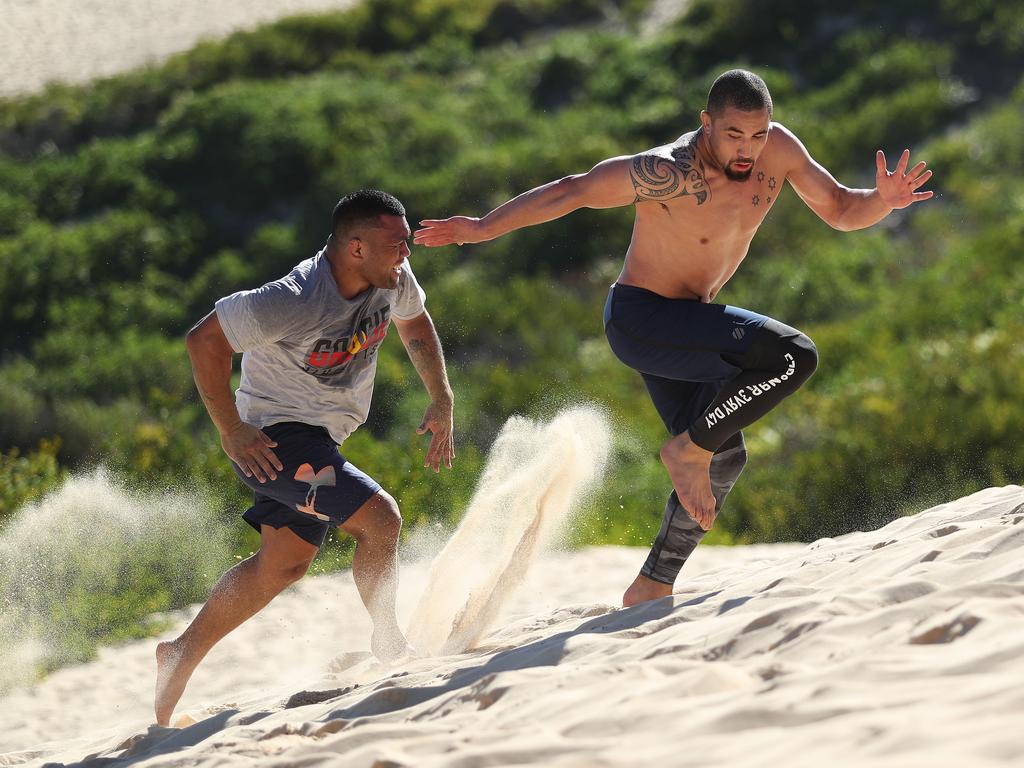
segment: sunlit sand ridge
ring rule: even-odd
[[[367,631],[349,575],[306,580],[238,632],[233,645],[197,673],[197,687],[186,707],[195,724],[182,729],[147,728],[145,711],[111,711],[152,683],[151,642],[126,645],[92,664],[58,673],[28,694],[5,698],[6,708],[55,736],[75,721],[79,734],[39,747],[15,731],[4,738],[24,750],[2,758],[6,763],[93,761],[130,756],[140,763],[206,765],[242,762],[275,765],[326,761],[343,766],[472,766],[525,763],[559,766],[633,766],[643,763],[689,766],[821,766],[975,766],[1017,765],[1024,754],[1019,718],[1024,706],[1024,488],[1011,486],[987,490],[866,532],[800,545],[697,549],[673,597],[624,610],[614,605],[643,555],[639,550],[600,548],[539,558],[475,650],[402,662],[388,669],[365,661],[325,674],[330,655],[366,645]],[[425,569],[403,570],[407,616],[413,610]],[[320,653],[320,673],[303,663]],[[77,700],[92,701],[87,717]],[[120,671],[120,687],[109,682]]]

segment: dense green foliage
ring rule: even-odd
[[[24,503],[35,500],[56,487],[66,478],[66,472],[58,464],[56,454],[58,442],[43,440],[37,450],[25,455],[16,447],[11,448],[5,453],[0,455],[0,519],[9,517]]]
[[[410,220],[486,210],[520,191],[611,157],[661,144],[694,127],[710,80],[730,65],[759,70],[773,90],[777,116],[844,183],[870,186],[876,147],[893,157],[906,145],[935,168],[936,199],[862,233],[834,233],[787,191],[769,218],[739,273],[718,299],[762,312],[810,332],[822,353],[820,370],[805,389],[748,432],[752,460],[709,540],[723,542],[811,538],[878,524],[905,511],[989,485],[1018,481],[1024,465],[1021,347],[1024,274],[1016,265],[1024,232],[1024,82],[1024,9],[998,0],[863,2],[695,0],[683,18],[652,29],[640,0],[370,0],[351,12],[291,19],[198,48],[163,65],[82,87],[61,87],[0,105],[0,517],[54,484],[64,470],[102,463],[151,487],[194,486],[211,494],[230,517],[247,503],[193,388],[182,335],[222,295],[278,277],[322,245],[332,202],[363,185],[388,189],[406,202]],[[412,433],[427,399],[397,340],[383,346],[371,422],[345,445],[345,453],[396,495],[410,524],[456,520],[470,495],[494,433],[511,413],[543,415],[570,401],[591,400],[607,406],[617,427],[616,449],[607,482],[574,528],[575,542],[649,543],[670,486],[656,456],[664,431],[637,375],[614,360],[601,334],[601,305],[628,243],[631,210],[586,211],[479,246],[414,252],[413,262],[448,354],[457,401],[457,469],[436,477],[420,469],[425,442]],[[239,522],[240,549],[251,547],[251,536]]]

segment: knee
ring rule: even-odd
[[[383,498],[384,503],[378,517],[379,517],[378,527],[381,536],[389,540],[397,541],[401,531],[403,521],[399,507],[393,497],[382,491],[380,494]]]
[[[376,543],[394,544],[398,541],[402,526],[402,517],[397,503],[393,497],[381,489],[372,501],[371,513],[362,521],[363,525],[355,534],[357,539],[371,539]]]
[[[296,582],[302,578],[307,572],[312,562],[312,558],[307,559],[303,558],[285,566],[282,571],[281,576],[282,580],[287,584],[291,584]]]
[[[818,353],[815,343],[803,333],[799,333],[790,341],[788,353],[793,359],[794,374],[799,380],[801,384],[809,378],[816,370],[818,363]]]
[[[272,559],[261,552],[259,566],[264,578],[278,587],[283,588],[300,580],[307,572],[315,556],[315,551],[313,556],[298,555],[286,558],[277,557]]]

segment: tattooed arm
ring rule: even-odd
[[[439,471],[441,463],[451,469],[454,454],[453,417],[453,394],[448,381],[442,347],[430,315],[425,311],[417,317],[407,320],[392,319],[395,325],[409,356],[432,400],[417,431],[418,435],[432,432],[432,439],[423,466],[432,466],[435,472]]]
[[[692,145],[682,144],[674,147],[663,147],[633,156],[623,156],[605,160],[586,173],[568,176],[527,191],[499,206],[482,218],[458,216],[442,220],[424,220],[415,234],[415,243],[428,246],[437,246],[487,241],[517,229],[553,220],[581,208],[611,208],[653,200],[661,201],[692,194],[700,205],[710,196],[710,189],[704,180],[703,167],[694,156]]]

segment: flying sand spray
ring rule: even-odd
[[[532,561],[545,549],[557,543],[572,512],[602,476],[610,445],[610,431],[605,417],[597,408],[582,406],[563,411],[547,424],[520,417],[511,417],[496,438],[476,491],[459,527],[432,564],[428,584],[414,612],[408,631],[409,641],[420,651],[433,655],[459,653],[471,647],[484,634],[506,600],[522,582]]]

